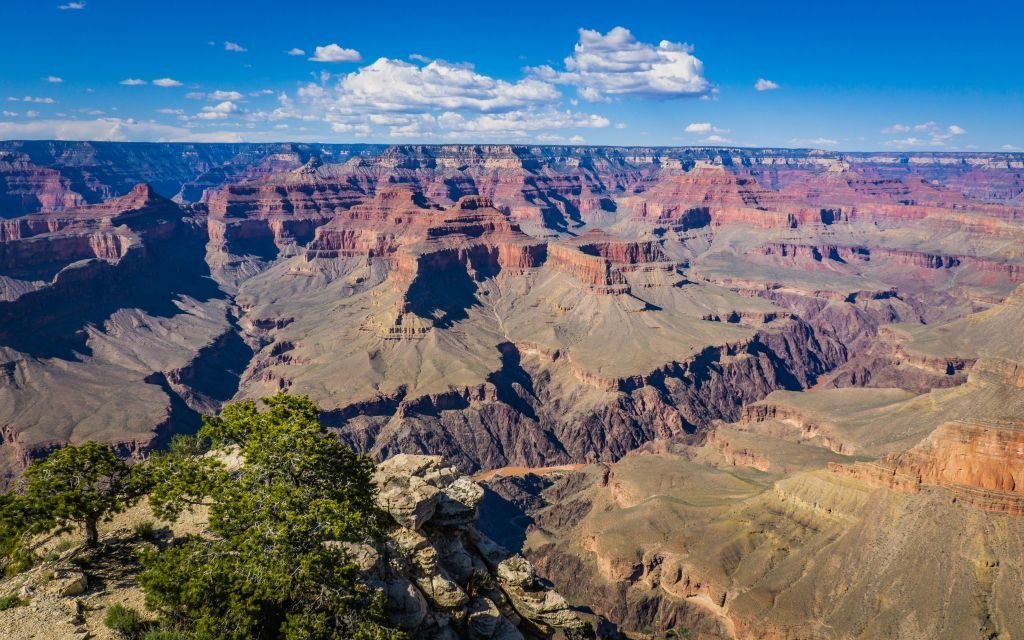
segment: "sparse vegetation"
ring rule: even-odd
[[[6,596],[0,597],[0,611],[2,611],[27,604],[27,600],[20,597],[16,594],[10,594]]]
[[[105,625],[114,632],[116,636],[125,640],[133,640],[139,636],[142,630],[142,624],[138,612],[134,609],[118,604],[114,604],[107,611],[104,621]]]
[[[152,520],[147,520],[134,523],[133,530],[136,536],[145,539],[149,539],[153,537],[156,529],[155,524]]]

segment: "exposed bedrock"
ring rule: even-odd
[[[834,323],[840,320],[844,329],[854,333],[869,329],[858,315],[822,314],[820,326],[793,317],[781,330],[759,332],[751,340],[726,347],[709,347],[687,362],[670,363],[646,374],[621,378],[600,378],[575,369],[570,359],[560,355],[540,353],[528,345],[501,344],[503,366],[482,385],[421,398],[396,398],[359,409],[331,412],[324,418],[351,445],[380,459],[399,453],[439,452],[465,472],[511,465],[536,466],[574,462],[615,460],[648,441],[702,429],[715,420],[736,420],[743,405],[759,400],[775,389],[801,389],[813,383],[817,377],[843,363],[849,354]]]

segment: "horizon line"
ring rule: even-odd
[[[736,151],[796,151],[841,154],[915,154],[968,155],[989,154],[1015,156],[1024,154],[1024,149],[1014,150],[992,150],[986,149],[964,150],[890,149],[830,149],[818,147],[744,146],[645,144],[618,145],[614,144],[564,144],[509,142],[403,142],[330,142],[287,140],[265,141],[198,141],[134,140],[130,141],[75,139],[54,139],[50,138],[30,139],[13,138],[0,140],[0,145],[14,143],[36,143],[146,145],[190,145],[209,146],[252,145],[317,145],[324,146],[369,147],[373,146],[390,148],[411,146],[420,147],[501,147],[580,149],[662,149]]]

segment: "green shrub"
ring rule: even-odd
[[[191,636],[185,633],[163,629],[157,629],[147,632],[142,638],[142,640],[190,640]]]
[[[27,604],[27,601],[15,594],[11,594],[0,598],[0,611],[4,611],[15,607]]]
[[[131,639],[138,637],[142,629],[142,624],[139,618],[138,612],[131,608],[118,604],[114,604],[108,610],[105,619],[105,625],[110,629],[114,631],[117,636],[122,638]]]
[[[141,538],[148,539],[152,538],[154,536],[155,528],[155,523],[151,520],[145,520],[147,521],[136,522],[133,528],[135,535]]]

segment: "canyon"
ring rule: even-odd
[[[35,458],[67,443],[105,441],[129,458],[143,458],[230,401],[287,392],[307,395],[323,409],[322,423],[347,444],[383,463],[403,454],[436,455],[484,484],[479,529],[513,552],[521,552],[573,606],[588,608],[604,629],[646,638],[685,628],[698,638],[986,638],[1022,636],[1024,563],[1024,207],[1024,153],[852,153],[791,149],[471,145],[169,144],[0,141],[0,475],[9,483]]]

